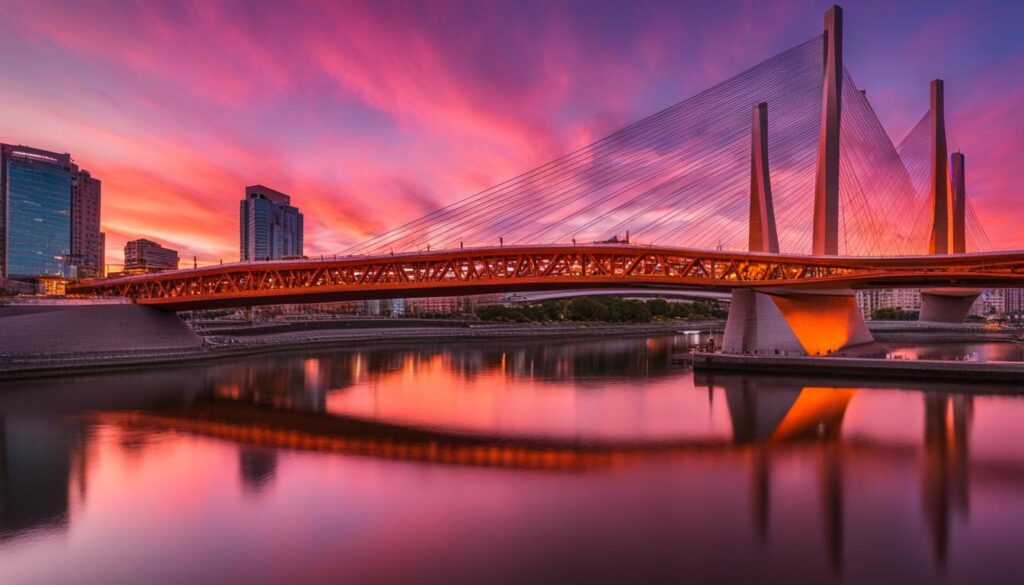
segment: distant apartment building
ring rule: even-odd
[[[289,196],[261,185],[246,186],[245,197],[240,204],[240,259],[244,261],[280,259],[290,257],[301,257],[303,253],[303,216],[296,207],[291,205]]]
[[[363,301],[363,315],[368,316],[405,316],[405,299],[383,299],[379,300],[375,299]]]
[[[145,239],[137,239],[127,243],[124,250],[124,271],[128,274],[136,274],[158,272],[178,269],[179,257],[177,250],[166,248],[155,242]]]
[[[905,311],[921,311],[921,299],[920,290],[916,289],[870,289],[857,291],[856,296],[858,305],[864,315],[870,317],[875,310],[886,308],[893,308]]]
[[[53,152],[21,145],[0,144],[0,278],[35,279],[42,277],[72,278],[78,276],[91,277],[101,275],[102,257],[100,241],[100,182],[75,164],[69,154]]]
[[[1004,289],[1004,306],[1006,314],[1018,318],[1024,315],[1024,289],[1018,288],[1013,288],[1009,289]]]
[[[906,311],[921,311],[921,297],[919,289],[872,289],[856,291],[857,303],[864,315],[869,317],[875,310],[885,308],[894,308]],[[1024,317],[1024,289],[986,289],[981,291],[968,313],[977,316],[1001,315],[1018,316]]]
[[[1001,315],[1006,313],[1006,309],[1005,294],[1007,289],[987,289],[982,291],[971,307],[969,314],[978,316],[997,315]]]

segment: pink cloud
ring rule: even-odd
[[[1,62],[0,140],[68,151],[104,182],[103,225],[108,231],[108,262],[119,262],[123,239],[152,236],[206,262],[232,258],[237,248],[237,203],[246,184],[263,183],[289,193],[306,215],[307,253],[332,253],[580,147],[820,32],[820,7],[786,1],[765,12],[754,2],[693,7],[649,1],[629,9],[601,4],[519,4],[302,2],[286,7],[269,3],[155,2],[137,3],[14,2],[0,6],[0,50],[14,58]],[[1010,218],[997,212],[1012,192],[1012,153],[1019,148],[1019,134],[998,131],[1020,89],[995,108],[982,107],[999,81],[988,73],[976,93],[951,120],[962,132],[976,205],[1002,246],[1021,246]],[[874,100],[897,104],[890,117],[903,118],[899,86],[866,84]],[[949,29],[939,23],[917,32],[908,50],[922,51],[926,40]],[[872,72],[856,71],[858,80],[872,80]],[[984,138],[995,131],[998,145]]]

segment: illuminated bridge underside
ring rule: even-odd
[[[69,289],[72,294],[125,297],[137,303],[173,311],[268,304],[321,302],[387,298],[619,287],[730,291],[735,289],[794,290],[832,290],[856,288],[929,287],[1001,287],[1024,286],[1024,252],[1012,252],[888,258],[852,257],[823,257],[614,245],[572,246],[557,245],[473,249],[337,259],[244,263],[96,281]]]

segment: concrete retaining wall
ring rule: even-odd
[[[991,381],[1017,383],[1003,387],[1001,391],[1007,393],[1021,393],[1024,389],[1024,363],[1006,362],[976,362],[933,360],[906,360],[840,357],[794,357],[754,356],[706,353],[694,353],[693,366],[696,371],[768,372],[789,375],[835,375],[859,379],[872,377],[969,382]],[[947,387],[951,390],[961,387]]]
[[[112,305],[58,305],[26,307],[14,306],[0,307],[0,357],[41,354],[74,354],[187,349],[200,347],[203,341],[175,314],[149,307],[127,304]]]

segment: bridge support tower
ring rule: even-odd
[[[961,153],[956,153],[948,160],[944,115],[944,83],[940,78],[931,82],[930,112],[932,135],[931,199],[933,220],[929,248],[931,254],[957,254],[966,252],[965,229],[966,200],[964,158]],[[921,290],[921,311],[918,320],[945,323],[958,323],[963,321],[981,291],[976,289],[944,289],[938,288]]]
[[[931,198],[933,223],[930,237],[929,250],[930,254],[950,254],[950,214],[948,158],[944,118],[944,85],[942,79],[936,79],[931,82],[930,95],[930,124],[932,132],[932,150]]]
[[[762,102],[753,107],[751,163],[750,212],[749,237],[749,251],[779,253],[779,246],[772,199],[768,152],[768,106],[766,102]]]
[[[864,322],[852,290],[813,293],[797,292],[765,292],[748,289],[737,289],[732,292],[732,299],[723,342],[723,351],[734,353],[772,355],[828,355],[841,353],[854,346],[873,343],[873,339]],[[753,110],[751,165],[749,248],[752,252],[779,253],[779,247],[773,208],[769,166],[767,104],[759,103]]]
[[[965,158],[962,153],[956,152],[951,157],[952,216],[952,253],[961,254],[966,252],[965,218],[966,212],[965,167]]]
[[[833,5],[825,14],[824,49],[824,79],[822,101],[822,110],[815,187],[815,199],[812,247],[814,255],[838,255],[839,207],[840,122],[841,118],[843,69],[842,52],[842,8]]]

